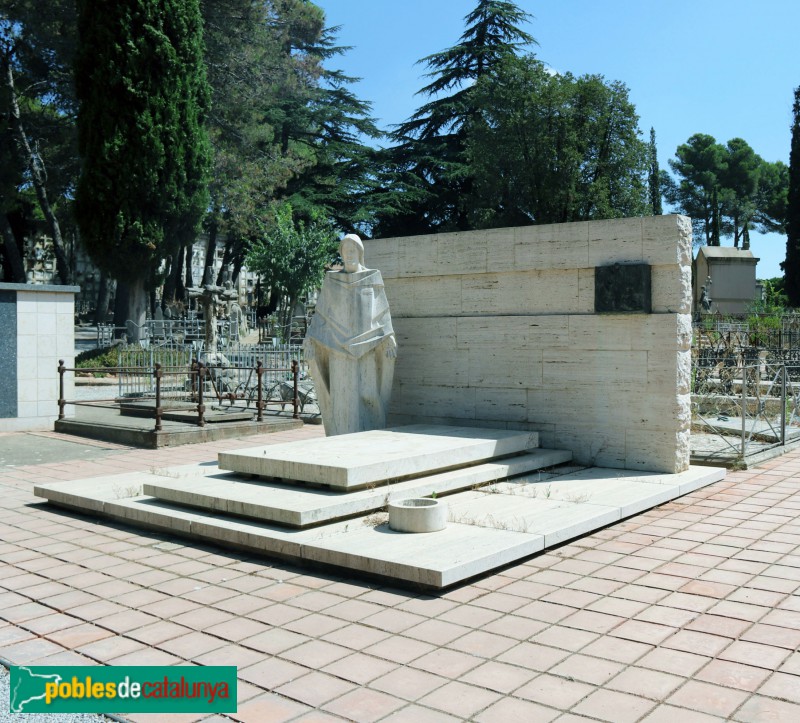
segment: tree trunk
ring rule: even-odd
[[[194,241],[189,241],[185,247],[185,273],[184,282],[180,289],[180,300],[183,301],[186,299],[186,289],[195,286],[193,276],[192,265],[194,246]]]
[[[216,285],[222,285],[225,272],[231,262],[233,253],[233,242],[229,237],[226,241],[220,266],[216,279]]]
[[[712,207],[711,230],[711,239],[709,245],[716,246],[721,246],[720,233],[720,212],[718,200],[718,194],[715,186],[712,193]]]
[[[5,84],[9,92],[12,122],[16,132],[28,166],[41,210],[48,224],[52,237],[54,251],[56,258],[58,276],[62,284],[69,284],[71,280],[69,265],[64,249],[63,241],[58,221],[49,202],[44,181],[44,171],[41,159],[38,154],[33,151],[29,142],[22,122],[14,84],[13,72],[9,60],[5,59],[4,63],[5,67]]]
[[[213,268],[214,264],[217,241],[218,229],[218,224],[215,216],[209,227],[208,234],[208,240],[205,251],[205,255],[203,268],[210,266]]]
[[[191,262],[191,256],[189,251],[187,254],[187,245],[182,245],[179,250],[178,257],[178,266],[176,270],[175,287],[175,299],[182,302],[186,296],[186,288],[184,278],[184,269],[187,268],[190,279],[192,274],[190,268]]]
[[[179,247],[175,251],[170,260],[170,268],[164,286],[162,297],[162,308],[166,305],[176,300],[176,296],[178,281],[181,277],[182,271],[182,254],[183,248]]]
[[[144,279],[135,279],[128,283],[127,313],[126,324],[128,331],[128,337],[131,342],[138,342],[143,338],[144,332],[143,328],[146,320],[146,313],[149,295],[145,287],[145,283]]]
[[[145,279],[133,279],[126,282],[118,280],[114,317],[114,326],[123,328],[130,342],[137,342],[143,337],[143,327],[146,320],[146,312],[148,301],[148,293],[145,287]]]
[[[237,255],[233,265],[232,278],[231,278],[234,288],[236,288],[238,280],[244,260],[241,255]]]
[[[25,283],[27,282],[23,261],[11,226],[5,213],[0,212],[0,234],[3,240],[4,255],[11,270],[11,281],[15,283]]]
[[[115,329],[115,335],[118,339],[125,332],[126,320],[128,317],[128,283],[118,279],[115,298],[114,311],[114,318],[113,322]]]
[[[108,311],[111,291],[111,284],[107,274],[101,271],[98,289],[94,319],[95,324],[100,324],[105,323]]]

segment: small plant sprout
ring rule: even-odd
[[[125,499],[140,496],[142,493],[142,486],[134,484],[126,487],[118,486],[114,486],[113,490],[117,499]]]

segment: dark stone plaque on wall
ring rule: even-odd
[[[2,370],[2,379],[0,379],[0,418],[16,418],[18,409],[17,398],[17,320],[16,291],[0,290],[0,370]]]
[[[611,265],[595,267],[595,313],[651,313],[651,268],[649,264],[624,264],[616,263]]]

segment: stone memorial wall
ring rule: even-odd
[[[0,283],[0,432],[52,429],[53,423],[58,415],[58,360],[63,358],[67,367],[74,367],[74,297],[80,288],[75,286],[38,285]],[[74,399],[74,383],[72,373],[65,376],[65,398]],[[74,416],[74,407],[67,407],[67,415]]]
[[[691,226],[689,218],[672,215],[373,240],[365,242],[366,265],[382,271],[399,347],[389,422],[393,424],[425,423],[460,424],[539,430],[542,446],[572,449],[577,462],[611,467],[673,473],[688,468],[690,448]],[[635,288],[642,264],[649,265],[650,311],[605,311],[609,308],[639,308],[642,288],[629,299],[606,300],[596,312],[595,268],[613,265],[640,265],[632,282]]]

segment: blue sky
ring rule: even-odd
[[[737,136],[745,139],[765,160],[788,162],[793,91],[800,83],[797,30],[800,26],[800,2],[794,0],[521,0],[516,4],[535,17],[525,29],[539,41],[534,53],[555,70],[597,74],[626,83],[640,118],[640,127],[646,138],[652,125],[656,130],[660,165],[665,169],[676,148],[696,132],[707,133],[723,143]],[[335,59],[331,65],[363,79],[355,89],[360,97],[371,102],[381,129],[404,120],[423,102],[415,94],[424,83],[425,66],[415,64],[418,59],[454,44],[463,31],[463,18],[476,4],[470,0],[314,0],[325,10],[329,26],[340,25],[339,44],[354,46],[345,56]],[[751,249],[760,260],[757,275],[766,278],[781,275],[779,264],[785,256],[785,236],[752,234]]]

